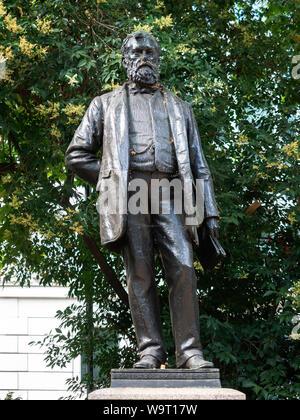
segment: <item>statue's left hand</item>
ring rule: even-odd
[[[219,229],[218,220],[220,220],[216,217],[210,217],[206,219],[206,225],[210,234],[211,235],[217,238],[218,238],[219,234]]]

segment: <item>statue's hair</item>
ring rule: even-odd
[[[127,36],[123,42],[121,49],[123,59],[128,49],[127,46],[129,40],[133,38],[138,39],[142,39],[149,38],[154,44],[158,52],[159,57],[161,53],[161,49],[160,46],[158,42],[154,36],[147,32],[142,30],[139,30],[135,32],[128,35]]]

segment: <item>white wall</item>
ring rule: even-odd
[[[61,287],[47,287],[33,286],[29,288],[22,288],[8,285],[0,289],[0,399],[4,399],[8,392],[14,392],[13,397],[19,396],[25,400],[40,400],[56,399],[69,395],[65,381],[73,376],[80,376],[80,358],[76,359],[65,368],[47,368],[43,353],[45,349],[35,346],[29,346],[29,341],[39,341],[53,329],[59,327],[59,321],[54,317],[57,310],[63,310],[75,301],[67,297],[68,289]]]

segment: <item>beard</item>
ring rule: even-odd
[[[157,83],[159,79],[159,75],[158,66],[147,60],[134,60],[130,61],[127,69],[127,73],[130,80],[138,84],[142,85],[151,86]]]

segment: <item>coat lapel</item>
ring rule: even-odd
[[[172,92],[167,89],[164,89],[164,95],[170,123],[177,158],[178,162],[179,169],[181,173],[185,173],[189,171],[190,165],[189,152],[187,136],[187,131],[185,122],[185,118],[182,106],[180,102]]]
[[[128,127],[128,101],[126,89],[126,83],[123,86],[115,90],[110,105],[111,113],[112,117],[111,122],[112,130],[112,134],[114,138],[114,143],[116,146],[118,156],[115,157],[114,161],[119,163],[120,171],[127,171],[129,166],[129,150]]]

